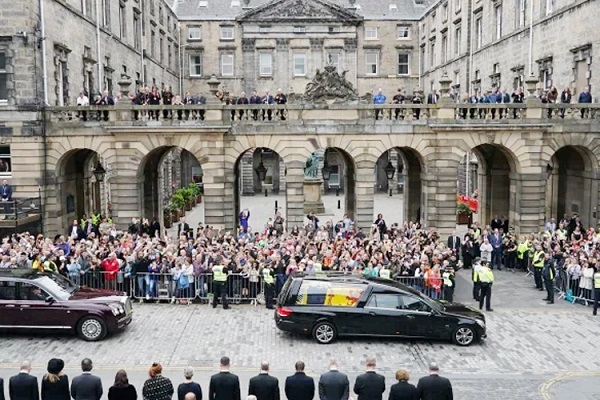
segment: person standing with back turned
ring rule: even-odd
[[[220,364],[221,371],[211,377],[209,385],[209,400],[241,400],[241,396],[240,385],[238,376],[230,372],[230,359],[227,357],[221,357]]]
[[[378,374],[375,370],[376,366],[376,362],[375,358],[369,357],[366,361],[366,372],[356,378],[355,384],[353,390],[358,396],[358,400],[381,400],[383,393],[386,389],[384,376]]]
[[[446,378],[439,376],[439,366],[435,363],[429,363],[429,376],[424,377],[419,380],[417,385],[418,397],[419,400],[453,400],[453,390],[450,381]]]

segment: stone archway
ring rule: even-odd
[[[233,220],[237,222],[235,227],[239,228],[240,222],[238,218],[240,211],[247,208],[250,212],[250,218],[249,223],[251,227],[262,227],[270,218],[274,219],[278,212],[287,222],[286,179],[286,166],[280,154],[271,148],[263,147],[256,147],[242,152],[234,163],[234,210]],[[264,181],[259,178],[259,172],[264,175]]]
[[[188,150],[178,146],[160,146],[147,153],[140,163],[138,172],[139,198],[141,217],[151,220],[156,218],[164,228],[164,218],[167,217],[164,212],[167,206],[171,206],[170,198],[176,190],[187,186],[191,183],[199,184],[202,188],[203,180],[203,171],[199,160]]]
[[[594,154],[588,149],[581,146],[568,145],[557,149],[546,166],[547,180],[545,219],[556,218],[557,222],[566,215],[570,217],[575,214],[580,217],[585,227],[596,227],[597,217],[598,184],[595,178],[594,166],[598,165]]]
[[[475,186],[473,191],[477,193],[479,208],[476,220],[483,226],[489,225],[495,216],[508,220],[509,224],[515,223],[516,211],[516,185],[515,178],[517,171],[516,157],[504,146],[497,144],[482,144],[473,148],[472,152],[476,159],[475,164],[468,160],[466,161],[476,169],[476,178],[473,183]]]
[[[57,193],[58,199],[57,220],[59,232],[65,232],[68,226],[75,220],[79,221],[85,216],[89,216],[93,214],[102,214],[105,207],[102,182],[97,181],[92,171],[101,159],[96,151],[86,148],[69,150],[57,163],[56,178]]]
[[[408,147],[395,147],[388,150],[381,155],[375,165],[375,191],[388,193],[390,197],[398,199],[398,205],[402,206],[401,218],[395,217],[392,222],[397,222],[401,224],[409,221],[416,222],[421,220],[422,206],[422,185],[423,159],[419,152],[412,148]],[[386,169],[389,163],[394,169],[394,175],[392,180],[388,180]],[[375,215],[379,210],[378,204],[375,204]]]

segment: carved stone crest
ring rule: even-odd
[[[357,93],[354,87],[345,77],[347,71],[343,71],[341,75],[337,72],[337,68],[333,65],[329,65],[324,68],[323,72],[317,69],[315,76],[311,82],[307,84],[304,96],[304,100],[311,102],[322,102],[328,100],[343,100],[347,101],[357,99]]]

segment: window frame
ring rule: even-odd
[[[0,49],[0,54],[3,54],[4,62],[4,67],[0,69],[0,79],[3,79],[6,93],[6,98],[0,98],[0,105],[7,105],[8,103],[9,98],[8,87],[8,73],[7,69],[8,61],[8,55],[6,49]]]
[[[375,26],[365,26],[365,32],[364,30],[365,40],[379,40],[379,34],[378,36],[379,31],[379,27]],[[369,32],[373,32],[374,30],[375,35],[374,37],[369,35]]]
[[[342,55],[340,51],[336,51],[330,50],[326,52],[327,60],[327,64],[329,65],[333,65],[336,67],[336,71],[339,73],[341,71],[342,67]],[[337,58],[337,62],[332,62],[333,57]]]
[[[502,34],[503,12],[502,4],[497,4],[494,9],[495,19],[495,40],[498,40],[502,38]]]
[[[220,26],[220,40],[223,41],[231,41],[235,40],[235,27],[232,25],[222,25],[224,26]],[[231,36],[229,37],[225,36],[224,33],[226,32],[231,32]]]
[[[379,61],[380,57],[378,51],[366,51],[365,54],[365,75],[368,76],[378,76],[380,71],[379,65]],[[374,56],[375,58],[374,62],[370,62],[369,59],[370,56]],[[370,72],[373,70],[369,67],[373,65],[375,65],[375,72]]]
[[[397,75],[400,76],[406,76],[410,75],[410,53],[404,52],[400,52],[398,53],[397,64]],[[404,64],[406,65],[406,73],[401,73],[400,70],[401,65],[405,65]],[[406,61],[405,63],[401,63],[400,58],[402,56],[406,56]]]
[[[483,46],[483,31],[482,16],[480,13],[475,19],[475,33],[476,37],[475,44],[475,49],[478,50],[482,48]]]
[[[12,163],[11,146],[8,144],[3,144],[1,145],[0,146],[0,161],[6,161],[8,170],[6,171],[0,171],[0,178],[11,178],[12,176]],[[5,153],[2,152],[3,149],[7,149],[7,152]]]
[[[264,77],[269,77],[273,76],[273,54],[270,52],[260,52],[259,55],[259,76]],[[268,55],[268,66],[263,63],[263,61],[267,61],[262,57],[267,57]],[[268,72],[266,72],[267,70],[268,68]]]
[[[411,38],[411,27],[407,25],[397,25],[396,32],[397,40],[410,40]],[[400,33],[402,29],[404,29],[406,33],[406,36],[401,36]]]
[[[397,311],[401,310],[401,297],[400,293],[371,293],[365,304],[364,308],[372,309],[393,310]],[[392,308],[379,306],[377,298],[391,298],[396,297],[396,306]],[[376,304],[371,304],[374,302]],[[385,304],[388,305],[390,304]]]
[[[126,23],[127,14],[126,11],[126,4],[122,2],[119,2],[119,37],[121,40],[125,39],[127,34]]]
[[[517,28],[521,28],[525,27],[526,21],[526,16],[527,0],[518,0],[517,21]]]
[[[546,0],[545,3],[545,16],[547,16],[553,13],[554,9],[554,0]]]
[[[196,52],[198,53],[194,53],[188,54],[188,69],[189,77],[194,78],[203,76],[203,56],[202,52]],[[198,66],[200,69],[200,73],[198,74],[194,71],[192,70],[197,68]],[[192,58],[196,58],[197,56],[200,62],[198,63],[194,62],[197,61]]]
[[[233,53],[222,53],[220,57],[220,68],[221,76],[226,77],[233,77],[235,74],[235,57]],[[231,68],[231,73],[225,73],[225,68],[226,66]],[[232,63],[225,63],[225,58],[230,58],[231,62]]]
[[[455,43],[454,48],[454,54],[458,56],[459,55],[461,54],[462,46],[462,29],[461,25],[457,25],[454,29],[454,39]]]
[[[187,27],[188,33],[187,37],[188,41],[198,41],[202,40],[202,26],[189,26]],[[192,33],[194,30],[199,33],[197,37],[193,37],[192,34]]]
[[[307,54],[305,53],[293,53],[293,60],[292,58],[293,64],[293,76],[295,77],[299,77],[306,76],[307,74]],[[298,74],[297,69],[297,65],[298,67],[297,60],[299,58],[303,59],[303,68],[302,66],[303,72]]]

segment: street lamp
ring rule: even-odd
[[[265,178],[266,180],[267,168],[264,166],[262,156],[262,151],[261,149],[260,161],[259,165],[255,169],[255,171],[261,184],[264,184]],[[265,197],[267,197],[268,193],[266,187],[265,190]]]
[[[322,168],[322,176],[324,181],[329,181],[331,174],[331,169],[328,164],[326,159]]]
[[[100,162],[101,161],[98,161],[96,166],[92,171],[95,177],[98,182],[102,182],[104,179],[106,174],[106,170],[105,169]]]
[[[395,171],[396,173],[396,168],[392,165],[391,161],[388,160],[388,162],[384,170],[386,174],[388,181],[389,191],[389,195],[391,198],[393,192],[392,185],[392,181],[394,177]]]

